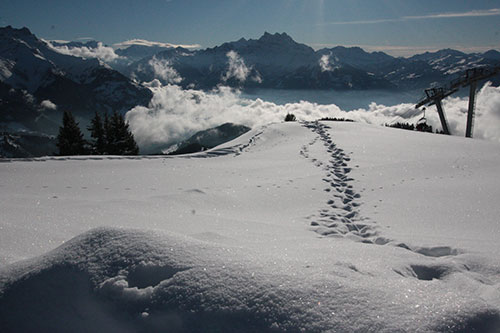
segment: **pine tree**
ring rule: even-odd
[[[96,111],[94,118],[91,120],[91,124],[88,128],[91,134],[92,139],[91,146],[91,153],[99,155],[105,154],[106,150],[106,140],[104,126],[101,118]]]
[[[57,142],[56,144],[59,149],[59,155],[83,155],[87,153],[85,146],[86,143],[79,127],[73,116],[70,111],[65,111],[63,115],[63,125],[59,129],[59,133],[57,137]]]
[[[109,154],[120,155],[137,155],[139,151],[138,147],[132,134],[127,123],[122,115],[115,111],[112,116],[110,120],[108,120],[108,125],[106,131],[106,136],[108,144]]]
[[[114,140],[112,131],[111,124],[109,117],[107,113],[105,113],[103,125],[104,133],[104,154],[112,154],[111,151],[113,150],[112,147],[112,143]]]

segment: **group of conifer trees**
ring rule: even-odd
[[[102,118],[97,112],[91,122],[90,126],[86,129],[90,130],[91,141],[85,140],[83,134],[70,111],[65,111],[63,117],[63,124],[59,129],[59,133],[57,137],[57,146],[59,149],[59,155],[85,155],[89,154],[94,155],[138,155],[139,149],[131,132],[127,123],[122,115],[115,111],[110,117],[106,114]]]

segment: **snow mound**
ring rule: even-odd
[[[0,325],[8,331],[57,331],[63,328],[70,331],[148,331],[167,328],[171,331],[225,331],[232,330],[249,332],[273,330],[322,330],[326,324],[313,308],[312,296],[292,284],[283,289],[283,278],[276,272],[267,277],[260,267],[239,263],[226,262],[220,253],[225,251],[195,240],[170,234],[147,233],[135,230],[99,228],[78,236],[66,244],[37,260],[21,263],[1,272]],[[304,303],[312,305],[310,310],[303,308]],[[200,258],[200,250],[207,254]]]
[[[375,286],[380,284],[370,273],[353,264],[337,262],[331,272],[306,266],[293,273],[287,272],[288,264],[278,264],[256,259],[238,247],[217,247],[212,244],[173,234],[109,228],[97,228],[77,237],[41,258],[12,265],[0,272],[0,325],[6,331],[89,331],[127,332],[168,330],[184,332],[207,331],[303,331],[316,332],[328,330],[339,331],[361,330],[394,331],[408,326],[413,331],[451,331],[492,330],[500,325],[500,313],[488,306],[451,294],[437,305],[429,291],[440,287],[436,281],[447,278],[453,270],[453,264],[415,264],[407,266],[397,273],[406,278],[405,285],[416,279],[432,284],[406,290],[420,306],[411,305],[365,284],[370,280],[375,280]],[[227,252],[235,252],[243,260],[233,261]],[[448,302],[450,309],[443,312],[442,305]]]

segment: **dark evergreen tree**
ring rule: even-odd
[[[132,134],[130,130],[127,122],[125,122],[123,115],[122,115],[115,111],[112,116],[110,120],[108,120],[108,128],[106,134],[109,149],[108,153],[114,155],[137,155],[139,151],[138,147]]]
[[[104,117],[103,127],[104,131],[104,138],[105,154],[111,154],[112,148],[112,144],[114,141],[112,130],[111,122],[107,113],[106,113]]]
[[[414,124],[406,123],[397,122],[393,124],[387,124],[384,126],[388,127],[397,128],[408,130],[414,130],[415,128]]]
[[[96,112],[94,117],[91,121],[91,125],[87,128],[90,132],[92,138],[91,145],[90,149],[92,154],[102,155],[106,153],[106,140],[104,127],[103,122],[99,114]]]
[[[296,121],[296,118],[294,114],[287,113],[286,117],[285,118],[285,122],[294,121]]]
[[[59,129],[59,133],[57,137],[57,142],[56,144],[59,150],[59,155],[83,155],[87,153],[86,146],[85,148],[86,143],[79,127],[73,116],[70,111],[65,111],[63,115],[63,124]]]

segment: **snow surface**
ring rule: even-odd
[[[387,332],[402,331],[497,332],[500,328],[500,222],[498,166],[500,162],[499,143],[400,130],[358,123],[313,122],[272,124],[252,130],[237,139],[206,152],[180,157],[51,157],[26,160],[4,160],[0,165],[0,328],[4,331],[286,331]]]

